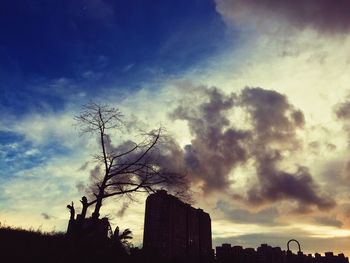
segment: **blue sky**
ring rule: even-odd
[[[75,83],[79,83],[79,87],[72,86],[66,90],[64,95],[71,95],[83,91],[91,96],[99,93],[101,88],[112,84],[123,89],[126,85],[128,90],[139,89],[143,81],[163,75],[176,75],[218,52],[225,44],[225,26],[212,1],[153,1],[149,3],[142,1],[124,2],[126,1],[79,1],[35,1],[7,1],[2,4],[0,20],[1,26],[0,60],[2,92],[1,103],[6,110],[19,114],[41,107],[45,103],[54,110],[59,110],[64,106],[65,100],[64,96],[57,96],[59,87],[54,86],[55,81],[65,79]]]
[[[14,119],[20,119],[34,112],[62,112],[71,100],[81,104],[106,92],[120,93],[125,96],[141,88],[144,83],[157,79],[181,74],[198,63],[202,63],[219,51],[225,44],[225,26],[212,1],[154,1],[150,4],[143,1],[135,1],[131,3],[123,1],[80,1],[8,1],[2,3],[0,19],[1,29],[0,73],[1,93],[0,102],[4,126]],[[68,154],[70,150],[60,146],[58,142],[51,141],[39,146],[39,150],[30,155],[22,154],[33,147],[33,143],[13,131],[1,131],[0,136],[3,147],[2,167],[7,167],[2,173],[6,177],[17,169],[26,169],[46,161],[55,155]],[[159,85],[153,84],[149,89],[157,89]]]
[[[90,0],[58,1],[7,0],[0,4],[0,221],[11,225],[65,231],[68,215],[66,204],[80,199],[94,165],[92,155],[99,149],[93,136],[80,136],[73,118],[79,111],[81,105],[90,101],[105,102],[120,109],[133,129],[111,136],[113,143],[139,138],[138,131],[163,126],[179,151],[171,165],[186,169],[194,196],[194,205],[211,213],[214,245],[224,242],[256,246],[260,241],[284,247],[285,241],[297,235],[307,252],[330,250],[350,253],[347,240],[350,236],[349,155],[350,117],[349,86],[350,56],[348,50],[350,43],[349,1],[343,0],[336,6],[332,0],[294,1],[222,0],[134,1]],[[113,200],[103,206],[103,215],[109,215],[113,224],[133,229],[136,244],[141,244],[144,204],[144,195],[137,202],[131,203],[123,216],[117,211],[127,200]],[[190,160],[196,160],[196,165],[186,166]]]

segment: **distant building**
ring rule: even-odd
[[[289,249],[286,252],[279,247],[272,247],[266,244],[263,244],[255,250],[252,248],[246,248],[244,249],[240,246],[231,246],[231,244],[222,244],[222,246],[216,246],[216,261],[219,263],[272,263],[270,262],[277,263],[349,263],[349,259],[342,254],[334,255],[333,252],[326,252],[324,257],[319,254],[320,253],[315,253],[315,258],[310,254],[306,255],[300,250],[297,254],[293,254]]]
[[[223,246],[217,246],[216,249],[216,259],[220,261],[224,261],[233,259],[232,258],[233,252],[231,245],[232,244],[229,244],[225,243],[221,245]]]
[[[160,190],[148,197],[146,201],[146,206],[144,227],[143,250],[153,252],[161,256],[166,258],[193,259],[201,257],[206,258],[210,257],[212,253],[211,224],[211,220],[209,214],[200,209],[196,209],[164,191]]]
[[[241,246],[233,246],[233,247],[229,244],[225,243],[227,244],[222,244],[222,246],[217,246],[216,249],[216,261],[222,263],[230,262],[239,263],[255,263],[257,258],[257,254],[254,248],[245,248],[245,249]]]

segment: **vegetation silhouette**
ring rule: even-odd
[[[158,145],[161,143],[162,127],[143,134],[142,140],[138,142],[128,140],[115,147],[112,145],[110,132],[121,131],[124,123],[122,113],[116,108],[105,105],[94,103],[90,103],[82,107],[82,112],[74,118],[82,134],[91,134],[97,136],[99,145],[99,152],[94,155],[96,163],[95,171],[92,175],[92,181],[88,192],[90,200],[84,195],[81,200],[82,206],[82,210],[79,216],[81,220],[85,220],[87,209],[94,204],[94,210],[91,216],[94,220],[99,218],[103,200],[115,196],[125,196],[131,199],[133,194],[141,192],[150,193],[155,192],[155,188],[170,187],[177,190],[182,191],[181,185],[184,185],[184,176],[173,171],[168,171],[162,167],[157,158],[161,153]],[[72,204],[67,206],[70,210],[72,219],[74,219],[74,205]]]
[[[25,230],[2,225],[0,229],[0,241],[2,254],[1,258],[7,262],[99,262],[103,261],[116,262],[138,262],[145,261],[150,262],[156,260],[155,255],[146,255],[131,245],[132,233],[130,229],[126,229],[121,232],[118,226],[113,233],[107,217],[100,218],[100,210],[105,199],[115,196],[125,196],[132,201],[135,193],[152,193],[159,189],[169,189],[179,196],[186,196],[186,183],[184,175],[165,169],[158,158],[163,155],[160,145],[162,143],[163,129],[159,128],[142,134],[142,139],[137,142],[129,139],[116,146],[112,145],[110,132],[121,131],[124,124],[123,116],[118,109],[105,105],[94,103],[90,103],[83,106],[82,112],[75,117],[78,127],[83,134],[89,133],[95,135],[98,139],[99,150],[94,156],[96,163],[95,168],[87,195],[81,198],[81,210],[78,214],[73,200],[67,207],[70,214],[67,233],[56,232],[46,233],[39,230]],[[94,205],[92,215],[88,216],[89,208]]]
[[[132,246],[132,245],[129,240],[133,239],[132,235],[132,231],[129,229],[128,228],[123,231],[120,234],[119,227],[117,226],[111,238],[112,239],[112,243],[114,248],[121,253],[126,253],[130,254],[130,249]]]
[[[93,155],[96,164],[86,195],[81,198],[81,212],[77,214],[73,201],[67,205],[70,215],[66,237],[72,250],[78,252],[71,258],[82,260],[95,260],[123,258],[125,260],[133,260],[134,257],[131,252],[135,251],[137,255],[141,254],[134,249],[130,242],[132,238],[130,229],[126,229],[121,233],[118,226],[113,233],[108,218],[100,218],[100,212],[102,205],[106,199],[118,196],[134,200],[134,195],[138,193],[153,193],[160,189],[169,189],[178,196],[186,196],[187,192],[185,176],[176,172],[167,170],[163,165],[160,157],[164,154],[161,146],[166,143],[163,139],[163,128],[158,128],[149,132],[143,132],[138,142],[129,139],[116,146],[112,144],[111,133],[123,131],[125,124],[122,113],[116,108],[103,104],[91,103],[83,106],[79,115],[75,116],[76,123],[82,135],[87,134],[95,136],[98,140],[98,151]],[[87,214],[92,206],[93,207],[91,217]],[[87,251],[81,255],[80,251]]]

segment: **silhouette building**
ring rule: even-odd
[[[144,226],[143,250],[154,253],[164,258],[183,259],[209,258],[212,254],[211,221],[209,214],[200,209],[195,209],[190,205],[181,201],[177,198],[168,194],[165,190],[161,190],[149,196],[146,201],[146,206]]]
[[[222,246],[216,246],[216,261],[219,263],[229,263],[233,262],[238,263],[302,263],[349,263],[348,258],[343,254],[334,255],[333,252],[326,252],[324,257],[317,253],[313,256],[310,254],[306,255],[301,251],[299,242],[293,239],[288,241],[288,249],[286,252],[279,247],[272,247],[266,244],[263,244],[256,250],[252,248],[243,248],[240,246],[231,246],[231,244],[222,244]],[[296,254],[292,253],[289,249],[289,241],[294,241],[298,243],[299,250]]]

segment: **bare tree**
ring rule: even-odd
[[[81,218],[85,218],[88,207],[94,205],[94,210],[92,214],[92,219],[99,219],[100,211],[104,199],[115,196],[127,196],[131,198],[134,193],[143,192],[152,193],[158,188],[180,186],[184,183],[184,177],[180,174],[166,171],[157,160],[160,154],[160,150],[159,146],[163,130],[159,128],[143,135],[143,140],[138,143],[128,140],[115,147],[111,144],[110,133],[114,130],[121,130],[123,123],[122,118],[124,117],[118,109],[104,105],[92,103],[83,106],[82,112],[75,118],[82,133],[87,133],[97,135],[99,144],[99,153],[94,156],[97,161],[96,173],[91,190],[92,194],[89,201],[85,196],[81,199],[82,207]]]

